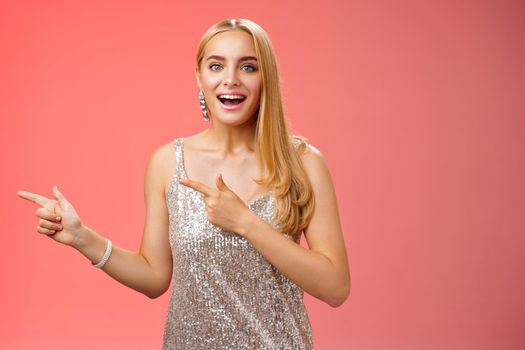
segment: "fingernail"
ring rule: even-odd
[[[56,220],[60,220],[61,219],[59,215],[58,217],[57,215]]]
[[[53,230],[49,231],[53,234],[56,232]]]

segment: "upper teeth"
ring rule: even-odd
[[[232,99],[244,99],[244,97],[240,95],[231,95],[226,94],[222,95],[219,95],[219,98]]]

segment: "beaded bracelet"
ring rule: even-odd
[[[105,264],[109,258],[110,255],[112,251],[112,242],[108,239],[107,238],[105,239],[107,243],[105,252],[100,262],[96,264],[93,264],[92,262],[93,267],[98,268],[102,268]]]

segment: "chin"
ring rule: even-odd
[[[222,113],[222,111],[218,113],[212,114],[213,121],[226,125],[237,126],[254,122],[257,117],[257,112],[253,113],[249,115],[242,113]]]
[[[216,122],[227,125],[234,126],[239,126],[244,124],[251,123],[252,119],[255,118],[245,117],[239,116],[241,117],[233,116],[214,116],[213,119]]]

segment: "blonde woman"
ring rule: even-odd
[[[227,19],[211,27],[202,39],[197,53],[196,74],[203,117],[210,122],[209,128],[195,135],[178,138],[154,151],[148,163],[145,178],[146,219],[140,251],[134,252],[119,247],[84,224],[71,204],[57,188],[53,187],[54,199],[19,190],[18,195],[41,206],[37,211],[40,220],[37,231],[78,250],[96,266],[121,283],[152,298],[162,295],[171,287],[171,297],[165,323],[163,349],[313,349],[311,325],[303,302],[303,290],[333,307],[341,305],[348,297],[350,290],[350,275],[334,189],[326,163],[321,153],[302,138],[290,134],[283,113],[277,65],[272,45],[265,31],[254,22],[244,19]],[[308,250],[298,244],[303,232],[308,244]]]

